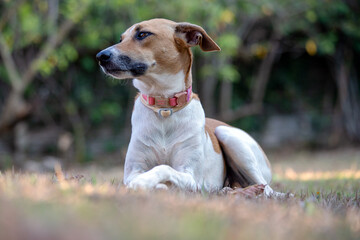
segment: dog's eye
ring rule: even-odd
[[[123,42],[122,41],[122,37],[120,35],[119,43]]]
[[[152,35],[152,33],[148,32],[139,32],[136,36],[136,37],[138,40],[142,40],[149,36],[150,35]]]

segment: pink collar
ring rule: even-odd
[[[181,107],[185,105],[191,100],[192,94],[192,86],[190,86],[186,91],[180,92],[175,94],[174,97],[170,98],[159,97],[155,96],[150,96],[145,94],[141,94],[142,102],[146,105],[157,108],[172,108]]]

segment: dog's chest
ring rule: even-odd
[[[137,153],[141,155],[145,158],[149,168],[157,165],[164,164],[172,166],[185,163],[183,159],[190,153],[193,154],[203,150],[202,141],[202,133],[204,129],[204,124],[205,120],[204,113],[199,101],[194,100],[185,108],[180,111],[174,113],[170,116],[166,118],[162,118],[158,114],[144,106],[139,100],[136,100],[135,106],[132,118],[132,144],[136,149]]]

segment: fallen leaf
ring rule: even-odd
[[[65,176],[63,172],[60,164],[56,164],[54,167],[55,175],[58,181],[61,182],[65,180]]]

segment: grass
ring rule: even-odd
[[[155,239],[194,239],[198,240],[225,239],[360,239],[360,181],[359,177],[360,151],[354,150],[316,153],[306,152],[282,155],[271,154],[269,158],[273,160],[274,180],[271,186],[278,191],[291,192],[296,194],[295,198],[290,198],[282,200],[268,199],[261,197],[250,199],[234,195],[213,195],[198,193],[186,193],[177,191],[161,192],[128,192],[121,184],[121,168],[104,169],[100,167],[91,167],[68,171],[68,178],[75,177],[66,181],[58,181],[54,174],[36,174],[7,171],[0,174],[0,239]]]

